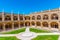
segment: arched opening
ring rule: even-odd
[[[0,14],[0,21],[2,21],[2,16]]]
[[[58,28],[58,23],[56,22],[51,22],[50,24],[52,28]]]
[[[20,16],[20,20],[23,20],[23,16]]]
[[[5,15],[5,19],[6,21],[11,20],[11,15]]]
[[[51,17],[51,19],[58,20],[58,15],[56,14],[52,14]]]
[[[25,26],[30,26],[30,22],[28,20],[26,23],[25,21]]]
[[[32,20],[35,20],[35,16],[32,16]]]
[[[0,23],[0,31],[3,31],[3,24]]]
[[[48,20],[48,15],[44,15],[43,18],[43,20]]]
[[[41,18],[41,16],[39,14],[37,17],[37,20],[40,20]]]
[[[8,30],[12,29],[12,24],[10,23],[6,23],[5,26],[6,30]]]
[[[13,15],[13,20],[18,20],[18,16]]]
[[[24,26],[24,22],[20,22],[20,27],[23,27]]]
[[[44,22],[42,23],[43,27],[48,27],[48,22]]]
[[[14,23],[14,29],[19,28],[19,23],[15,22]]]
[[[35,26],[35,22],[31,21],[33,22],[31,22],[32,26]]]
[[[30,20],[30,17],[29,16],[25,16],[25,20]]]
[[[41,24],[38,20],[36,23],[37,26],[41,26]]]

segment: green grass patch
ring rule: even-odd
[[[38,37],[31,39],[34,40],[58,40],[58,35],[49,35],[41,36],[43,35],[39,36],[36,36]]]
[[[26,28],[22,28],[20,29],[8,32],[1,33],[4,34],[17,34],[25,31]]]
[[[31,33],[32,32],[39,33],[49,33],[49,31],[43,30],[32,28],[30,28]]]
[[[19,40],[21,39],[17,39],[16,37],[0,37],[0,40]]]

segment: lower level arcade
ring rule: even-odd
[[[38,22],[40,21],[34,22],[35,21],[29,22],[30,21],[22,22],[24,21],[20,22],[6,22],[2,23],[1,21],[0,26],[0,31],[4,31],[11,30],[23,27],[28,27],[26,26],[30,27],[34,26],[35,27],[41,27],[52,28],[59,29],[59,24],[56,22],[49,22],[51,23],[45,22]]]

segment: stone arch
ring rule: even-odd
[[[5,20],[11,20],[11,15],[5,15]]]
[[[52,14],[51,16],[51,20],[52,19],[58,20],[58,15],[56,14]]]
[[[25,24],[25,26],[30,26],[30,22],[28,21],[26,21]]]
[[[25,20],[30,20],[30,16],[25,16]]]
[[[23,27],[24,26],[24,22],[20,22],[20,27]]]
[[[5,24],[5,29],[8,30],[12,29],[12,23],[9,22]]]
[[[40,20],[41,18],[41,16],[39,15],[37,15],[37,20]]]
[[[18,20],[18,16],[17,15],[13,15],[13,20]]]
[[[48,22],[42,22],[43,27],[48,27]]]
[[[58,23],[56,22],[51,22],[50,25],[52,28],[58,28]]]
[[[41,26],[41,24],[38,20],[36,23],[37,26]]]
[[[35,16],[32,16],[32,20],[35,20]]]
[[[35,22],[33,21],[31,22],[32,26],[35,26]]]
[[[2,21],[2,16],[0,14],[0,21]]]
[[[49,16],[46,14],[44,15],[43,16],[43,20],[47,20]]]
[[[19,23],[18,22],[14,22],[14,29],[19,28]]]
[[[23,20],[23,16],[19,15],[21,16],[19,16],[20,20]]]
[[[0,23],[0,31],[3,31],[3,25],[4,24]]]

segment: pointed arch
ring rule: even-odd
[[[14,29],[19,28],[19,23],[18,22],[14,22]]]
[[[42,22],[43,27],[48,27],[48,22]]]
[[[51,20],[52,19],[58,20],[58,15],[56,14],[52,14],[51,16]]]
[[[3,25],[4,24],[0,23],[0,31],[3,31]]]
[[[5,15],[5,20],[11,20],[11,15]]]
[[[41,16],[39,15],[37,15],[37,20],[40,20],[41,18]]]
[[[30,20],[30,16],[25,16],[25,18],[24,16],[25,20]]]
[[[25,24],[25,26],[30,26],[30,22],[28,21],[26,21]]]
[[[13,20],[18,20],[18,16],[17,15],[13,15]]]
[[[23,16],[19,15],[21,16],[19,16],[20,20],[23,20]]]
[[[0,15],[0,21],[2,21],[2,15]]]
[[[36,23],[37,26],[41,26],[41,24],[38,20]]]
[[[43,15],[43,20],[48,20],[48,15],[44,14],[46,15]]]
[[[56,22],[51,22],[50,25],[52,28],[58,28],[58,23]]]
[[[12,23],[9,22],[5,24],[6,31],[7,30],[13,29],[12,28]]]
[[[24,22],[20,22],[20,27],[23,27],[24,26]]]
[[[35,26],[35,22],[33,21],[31,22],[32,26]]]
[[[32,16],[32,20],[35,20],[35,16]]]

